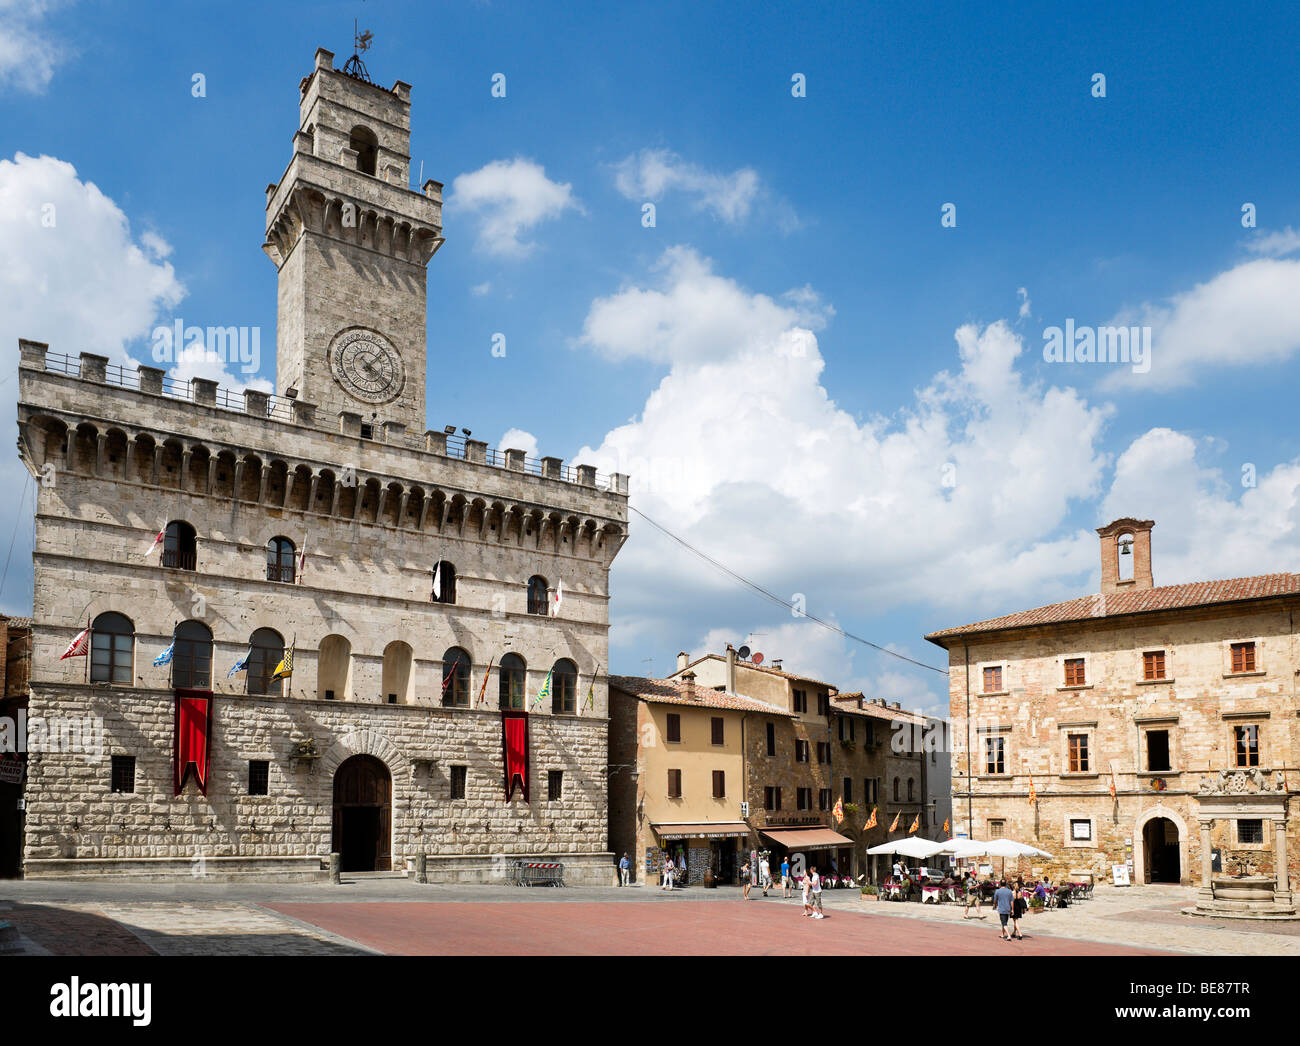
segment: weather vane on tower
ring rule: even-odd
[[[354,18],[354,53],[344,66],[343,72],[367,83],[373,83],[363,62],[360,55],[369,50],[373,37],[373,33],[369,31],[359,31],[356,20]]]

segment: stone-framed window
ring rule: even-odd
[[[135,792],[135,780],[136,760],[134,756],[124,755],[113,755],[111,759],[110,782],[111,791],[116,794],[131,794]]]
[[[552,669],[552,706],[551,710],[553,714],[572,714],[576,712],[577,668],[574,662],[566,658],[562,658],[556,661]]]
[[[1090,678],[1087,654],[1072,654],[1060,657],[1060,679],[1059,688],[1080,688],[1088,686]]]
[[[175,631],[172,664],[172,687],[179,689],[210,690],[211,686],[213,643],[211,630],[202,622],[189,620],[179,624]]]
[[[1006,823],[1005,819],[989,819],[987,822],[988,837],[990,840],[1004,838],[1006,830]]]
[[[817,760],[818,764],[826,764],[830,762],[830,742],[817,742]]]
[[[508,653],[502,657],[498,668],[499,684],[499,708],[509,710],[523,710],[525,703],[526,673],[526,663],[522,657],[514,653]]]
[[[766,723],[766,752],[769,757],[774,757],[776,754],[776,748],[775,725],[771,720]]]
[[[994,734],[986,734],[982,738],[983,772],[985,776],[1002,776],[1007,774],[1007,736],[1001,732]]]
[[[797,805],[797,810],[803,811],[812,809],[812,791],[811,787],[801,787],[797,789],[797,795],[796,799]]]
[[[1061,775],[1093,775],[1097,774],[1096,763],[1096,753],[1094,749],[1095,722],[1072,722],[1059,724],[1060,740]]]
[[[1263,674],[1260,638],[1232,641],[1225,643],[1225,675],[1238,675]]]
[[[447,707],[468,707],[470,703],[470,655],[462,647],[451,647],[444,652],[442,660],[442,704]]]
[[[547,579],[540,575],[534,575],[529,579],[527,589],[527,613],[534,615],[546,616],[549,610],[548,599],[549,589]]]
[[[781,810],[781,788],[774,786],[766,786],[764,789],[764,807],[766,811],[773,812]]]
[[[449,799],[464,799],[466,795],[467,775],[467,766],[453,764],[450,768],[449,785]]]
[[[131,620],[124,615],[114,612],[104,612],[94,619],[91,638],[90,682],[130,684],[134,681],[134,626]]]
[[[1143,663],[1142,680],[1145,682],[1168,681],[1166,658],[1166,651],[1163,649],[1143,651]]]
[[[266,548],[267,566],[267,581],[293,584],[296,576],[296,550],[293,542],[286,537],[277,536],[270,539]]]
[[[1175,739],[1172,724],[1159,723],[1148,725],[1140,725],[1141,755],[1141,765],[1146,772],[1152,773],[1173,772],[1176,766],[1174,746]]]
[[[1096,825],[1095,818],[1087,814],[1074,812],[1066,814],[1064,820],[1063,845],[1068,848],[1081,848],[1096,849],[1099,845],[1096,836]]]
[[[721,770],[714,770],[712,773],[713,799],[722,799],[726,797],[725,776],[725,771]]]
[[[282,696],[283,679],[270,679],[283,658],[285,646],[282,635],[273,629],[260,628],[252,632],[246,671],[246,692],[251,695]]]
[[[1261,765],[1261,724],[1253,723],[1236,723],[1231,726],[1232,736],[1233,766],[1240,768],[1253,768]]]
[[[801,739],[796,739],[795,744],[795,761],[806,763],[810,761],[810,756],[809,741]]]
[[[792,691],[793,705],[793,711],[796,713],[807,713],[807,698],[806,691],[795,687]]]
[[[682,798],[682,771],[679,769],[669,769],[667,772],[667,798],[678,799]]]
[[[978,693],[982,696],[1000,695],[1008,692],[1008,676],[1009,664],[1004,661],[979,663],[976,667],[978,686]]]
[[[253,796],[264,796],[269,795],[269,760],[250,760],[248,766],[248,795]]]
[[[456,601],[456,570],[454,565],[448,561],[439,561],[434,568],[438,583],[436,594],[431,590],[432,601],[437,603],[454,605]]]
[[[194,527],[183,521],[173,521],[168,523],[165,530],[161,561],[163,567],[192,571],[197,569],[197,535]]]
[[[562,800],[563,784],[563,770],[550,770],[547,775],[548,783],[548,801],[556,802]]]
[[[1234,821],[1235,827],[1235,841],[1238,845],[1263,847],[1265,843],[1265,837],[1264,820],[1257,818],[1252,819],[1244,818],[1239,818]]]
[[[826,811],[830,809],[832,805],[832,794],[831,789],[827,788],[819,789],[818,798],[819,810]]]
[[[677,713],[666,713],[665,738],[667,743],[681,743],[681,716]]]

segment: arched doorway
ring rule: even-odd
[[[1164,817],[1153,817],[1142,827],[1145,883],[1167,883],[1178,884],[1181,880],[1181,870],[1179,836],[1179,827],[1171,820]]]
[[[333,851],[341,854],[341,871],[391,871],[391,822],[392,788],[391,775],[382,761],[370,755],[356,755],[344,761],[335,772],[333,792]]]

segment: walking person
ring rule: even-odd
[[[629,885],[630,871],[630,864],[628,854],[624,853],[619,862],[620,887],[625,887]]]
[[[751,881],[750,863],[746,860],[741,870],[742,890],[742,899],[746,900],[750,899]]]
[[[969,910],[973,899],[976,910],[976,917],[982,919],[981,906],[980,885],[973,869],[968,869],[964,878],[965,904],[963,919],[969,918]]]
[[[993,902],[999,916],[1000,924],[1000,937],[1004,940],[1011,940],[1008,930],[1008,924],[1014,909],[1014,895],[1004,879],[994,893]]]
[[[770,868],[770,858],[765,854],[760,861],[760,880],[763,896],[766,897],[772,885],[772,880]]]
[[[1015,883],[1012,913],[1012,939],[1024,940],[1020,926],[1020,921],[1027,909],[1027,904],[1023,896],[1024,890],[1023,880],[1018,878]]]
[[[811,897],[811,879],[806,873],[801,880],[801,889],[803,910],[802,914],[809,917],[813,915],[813,911]]]
[[[783,893],[783,898],[790,898],[792,885],[790,877],[790,868],[788,856],[783,857],[780,869],[781,878]]]
[[[810,872],[812,906],[814,919],[824,919],[824,914],[822,906],[822,881],[817,869],[813,867]]]
[[[660,889],[666,889],[672,892],[673,886],[673,870],[674,872],[672,857],[666,857],[663,872],[663,883]]]

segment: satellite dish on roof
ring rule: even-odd
[[[743,645],[737,650],[737,655],[742,659],[748,659],[750,655],[750,649],[747,645]]]
[[[760,652],[753,655],[752,660],[755,665],[761,665],[764,659],[764,655]]]

